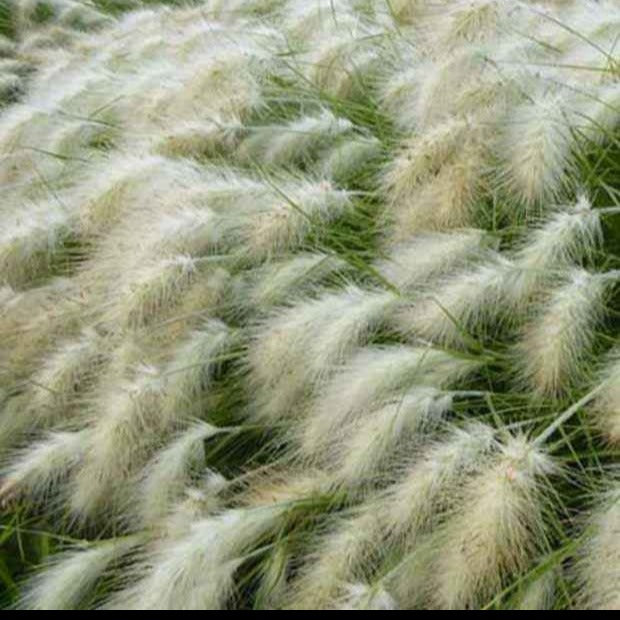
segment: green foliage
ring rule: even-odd
[[[15,34],[14,13],[14,0],[1,0],[0,5],[0,35],[10,38],[13,38]]]
[[[25,512],[18,507],[8,511],[4,510],[5,516],[0,517],[0,606],[4,609],[11,607],[17,600],[21,582],[26,579],[30,572],[41,566],[50,555],[54,553],[58,546],[60,540],[55,534],[44,531],[45,523],[36,519],[25,517]]]

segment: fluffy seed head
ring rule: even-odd
[[[291,298],[297,297],[300,293],[313,290],[316,284],[333,273],[340,271],[345,267],[345,262],[336,257],[321,253],[308,254],[304,253],[295,256],[289,260],[268,264],[251,276],[252,287],[249,291],[244,287],[242,293],[248,297],[240,299],[240,303],[252,308],[258,308],[266,310],[275,305],[281,305]]]
[[[465,230],[448,233],[428,233],[417,235],[406,242],[400,243],[392,249],[388,257],[377,262],[374,267],[388,282],[402,291],[411,290],[426,284],[434,278],[439,277],[472,259],[476,258],[480,250],[484,237],[484,232],[477,230]]]
[[[120,320],[123,325],[129,328],[137,328],[145,326],[163,311],[171,307],[182,292],[189,287],[196,272],[196,265],[190,257],[180,256],[172,259],[160,260],[147,265],[142,265],[140,270],[121,292],[121,298],[117,307],[110,316],[110,322]]]
[[[335,117],[329,110],[322,110],[319,115],[304,117],[282,127],[268,127],[256,130],[240,147],[240,154],[243,159],[255,160],[268,165],[290,165],[307,159],[332,142],[339,136],[348,132],[352,129],[352,124],[348,120]]]
[[[557,198],[566,183],[572,162],[571,155],[573,140],[570,130],[570,120],[567,115],[565,103],[561,96],[550,94],[523,105],[514,112],[514,116],[507,121],[503,149],[505,156],[504,173],[507,186],[527,205],[533,205]]]
[[[216,371],[222,364],[228,350],[235,341],[235,336],[224,322],[210,318],[202,327],[189,335],[186,342],[180,344],[174,353],[164,372],[165,380],[165,396],[162,404],[163,412],[162,424],[165,426],[178,420],[189,417],[194,414],[198,415],[201,402],[201,396],[208,391]]]
[[[518,610],[552,610],[556,595],[557,583],[557,570],[547,570],[544,574],[528,584],[519,598],[518,605]]]
[[[78,517],[86,519],[92,517],[99,511],[114,504],[116,493],[128,491],[121,482],[128,480],[153,446],[162,430],[160,411],[163,392],[163,385],[159,371],[153,368],[142,368],[137,378],[131,382],[112,383],[95,402],[95,406],[100,406],[89,433],[89,440],[85,448],[86,458],[75,478],[71,501],[72,510]]]
[[[351,208],[351,197],[348,191],[335,189],[329,181],[314,182],[306,180],[275,188],[266,200],[260,201],[249,209],[231,213],[228,217],[222,218],[224,226],[230,226],[229,241],[238,244],[240,257],[253,262],[271,258],[299,248],[311,233],[320,233],[322,227],[331,223]]]
[[[437,506],[444,502],[449,504],[458,482],[469,472],[476,471],[488,456],[489,451],[495,445],[493,429],[483,424],[473,423],[462,429],[456,428],[441,441],[435,442],[430,448],[424,449],[418,458],[413,458],[410,466],[406,469],[403,477],[389,489],[382,509],[385,524],[393,537],[405,540],[411,545],[427,530]]]
[[[289,415],[299,415],[300,397],[315,384],[330,373],[335,365],[345,360],[355,347],[364,343],[368,338],[385,320],[386,315],[398,299],[391,293],[367,291],[351,286],[342,292],[328,293],[317,299],[303,302],[269,318],[259,328],[255,343],[250,352],[250,364],[253,380],[258,390],[257,415],[262,419],[277,420]]]
[[[518,436],[505,444],[495,461],[486,467],[464,487],[459,509],[446,524],[434,569],[432,598],[440,608],[463,609],[477,607],[496,592],[507,574],[514,574],[525,568],[543,533],[542,502],[540,477],[553,472],[553,466],[549,458]]]
[[[5,501],[9,500],[14,496],[23,495],[38,501],[45,500],[55,488],[82,460],[89,435],[87,430],[78,432],[58,432],[50,433],[46,438],[35,442],[30,446],[19,451],[11,457],[3,472],[2,486],[0,488],[0,500]]]
[[[282,507],[267,507],[251,510],[237,510],[225,512],[218,516],[207,518],[193,524],[189,533],[179,538],[162,543],[160,548],[145,560],[140,572],[145,576],[132,587],[113,598],[110,606],[149,610],[166,609],[191,610],[224,608],[234,590],[233,577],[243,558],[278,521],[283,512]]]
[[[473,132],[471,124],[464,120],[456,119],[451,119],[443,123],[433,126],[429,131],[406,142],[386,173],[384,183],[393,201],[398,202],[410,199],[412,195],[420,183],[437,174],[443,166],[454,160],[456,155],[461,152]]]
[[[333,464],[335,480],[351,487],[372,482],[375,475],[380,472],[399,455],[399,450],[408,441],[423,438],[426,432],[434,428],[451,408],[453,397],[433,388],[416,388],[357,421],[338,429],[330,440],[328,461]]]
[[[600,381],[604,382],[605,386],[594,403],[593,408],[596,419],[597,426],[601,429],[604,434],[605,439],[615,445],[620,441],[620,354],[615,348],[608,356],[600,373]]]
[[[359,179],[359,172],[374,162],[378,162],[382,152],[382,146],[379,139],[354,137],[341,142],[331,149],[323,160],[322,171],[326,178],[330,178],[339,185],[349,185],[352,180]]]
[[[26,583],[24,592],[18,604],[19,609],[40,610],[70,610],[79,608],[86,603],[98,581],[114,563],[132,550],[139,542],[139,537],[127,537],[104,542],[97,543],[91,548],[65,552],[55,557],[52,563]]]
[[[428,339],[439,344],[450,346],[458,345],[473,331],[479,331],[489,320],[501,317],[506,295],[506,284],[514,268],[513,262],[498,254],[489,254],[487,261],[471,269],[446,278],[408,308],[404,309],[398,318],[399,327],[404,333]]]
[[[584,258],[590,257],[602,239],[602,228],[599,215],[593,210],[587,197],[581,196],[576,205],[558,211],[539,227],[528,233],[526,240],[517,251],[514,258],[516,269],[513,275],[509,293],[516,303],[525,302],[543,283],[554,281],[559,271],[581,261]]]
[[[68,214],[53,204],[46,204],[32,209],[26,214],[9,214],[3,215],[4,222],[2,231],[0,231],[0,282],[13,286],[23,286],[36,277],[44,276],[51,266],[55,256],[60,250],[63,242],[68,236],[70,229],[70,219]]]
[[[502,8],[501,3],[496,0],[480,0],[472,1],[467,0],[454,2],[454,7],[450,7],[447,12],[445,32],[443,35],[448,45],[456,45],[461,42],[469,42],[480,41],[494,35],[500,19]]]
[[[197,422],[156,455],[143,471],[139,491],[141,520],[147,525],[153,525],[167,514],[175,499],[179,497],[187,483],[191,480],[191,472],[204,466],[204,441],[218,434],[219,429],[207,423]]]
[[[346,589],[346,594],[339,602],[337,606],[337,610],[357,610],[380,611],[389,611],[398,610],[398,606],[396,602],[386,590],[380,587],[378,588],[359,583],[349,585]]]
[[[593,343],[604,309],[604,297],[611,281],[605,274],[593,274],[581,269],[575,269],[569,276],[565,284],[554,290],[536,318],[526,326],[522,340],[517,346],[519,364],[521,368],[521,380],[539,395],[559,395],[581,378],[581,369]]]
[[[610,610],[617,609],[620,605],[620,594],[617,587],[620,576],[620,495],[616,485],[593,511],[589,525],[591,530],[587,535],[586,540],[580,551],[580,560],[578,566],[578,574],[581,586],[581,592],[580,603],[584,608],[592,610]]]
[[[305,559],[301,573],[293,582],[285,599],[289,608],[296,609],[328,609],[337,607],[347,593],[350,582],[364,576],[364,564],[373,558],[382,539],[381,521],[377,517],[378,513],[376,502],[370,501],[352,514],[340,517],[329,523],[330,528],[314,543],[314,549],[310,556]]]
[[[32,411],[39,425],[44,426],[50,424],[66,415],[66,410],[78,393],[87,387],[94,372],[99,368],[104,355],[105,343],[101,337],[93,330],[89,329],[85,331],[80,339],[67,343],[46,359],[42,367],[34,376],[32,400],[29,407]]]
[[[393,206],[395,223],[394,238],[400,240],[413,234],[430,230],[443,230],[471,226],[478,197],[483,189],[485,164],[480,149],[465,147],[455,159],[443,165],[437,174],[418,185],[414,192]]]
[[[439,388],[445,387],[465,376],[478,365],[470,360],[457,358],[438,350],[400,346],[389,348],[368,348],[359,352],[344,369],[335,376],[315,402],[300,428],[301,453],[315,459],[330,443],[335,433],[345,425],[363,420],[372,411],[383,410],[383,415],[398,417],[398,404],[406,393],[414,386],[421,386]]]

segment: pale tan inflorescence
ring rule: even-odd
[[[613,247],[618,194],[612,170],[620,120],[619,6],[612,0],[197,0],[187,3],[134,0],[0,0],[0,500],[7,515],[30,516],[60,547],[25,582],[14,604],[26,609],[212,609],[241,608],[330,609],[617,608],[620,582],[618,495],[606,472],[620,438],[620,365],[614,331],[618,252]],[[604,474],[611,489],[601,493],[596,479]]]

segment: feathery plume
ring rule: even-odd
[[[359,180],[360,170],[368,168],[372,164],[379,162],[383,152],[382,142],[375,138],[354,137],[343,141],[332,148],[323,159],[322,168],[323,174],[337,184],[343,186],[347,186]]]
[[[483,244],[485,233],[479,230],[465,230],[446,233],[439,232],[433,233],[423,233],[412,237],[409,241],[398,244],[391,249],[388,257],[375,263],[375,269],[391,284],[402,291],[409,291],[426,284],[434,278],[439,277],[477,257]]]
[[[161,205],[167,198],[187,193],[187,186],[204,187],[205,178],[191,162],[173,160],[159,156],[142,156],[129,152],[120,154],[114,158],[106,157],[89,171],[85,176],[84,185],[75,188],[75,201],[84,203],[80,211],[82,232],[87,235],[100,235],[102,231],[110,230],[127,213],[131,213],[137,205],[142,209],[146,205]],[[169,222],[173,219],[169,216],[165,219]],[[135,233],[135,227],[130,232]]]
[[[596,509],[575,559],[556,525],[547,537],[545,476],[554,470],[541,445],[569,418],[577,446],[588,445],[588,429],[573,416],[587,405],[609,445],[620,440],[620,365],[614,348],[588,394],[568,408],[532,442],[511,432],[538,423],[534,409],[547,409],[589,380],[606,309],[617,274],[613,267],[616,137],[620,115],[617,51],[620,11],[615,0],[380,0],[204,0],[193,2],[138,0],[0,0],[0,453],[0,502],[11,514],[22,507],[52,525],[58,541],[84,535],[103,542],[72,546],[24,587],[25,608],[277,608],[360,609],[572,606],[614,607],[613,492]],[[552,447],[582,487],[591,482],[565,441]],[[553,488],[555,502],[579,514],[579,498],[564,483]],[[118,551],[109,531],[137,532],[132,548]],[[577,565],[578,581],[567,580],[555,570],[556,560]],[[521,389],[541,401],[533,408],[515,393]],[[245,417],[249,426],[228,427]]]
[[[531,295],[538,290],[541,284],[555,280],[559,271],[592,256],[602,239],[602,228],[599,214],[593,210],[587,197],[581,196],[576,205],[561,209],[536,229],[530,231],[519,249],[515,253],[514,260],[516,268],[511,278],[509,293],[517,304],[526,302]]]
[[[495,0],[484,0],[466,1],[459,0],[447,10],[445,30],[443,36],[447,45],[453,45],[464,42],[469,43],[485,40],[496,34],[503,8],[502,3]]]
[[[195,261],[187,256],[179,256],[174,258],[159,260],[150,264],[141,265],[139,272],[134,275],[125,287],[121,288],[119,304],[112,312],[119,315],[122,324],[129,328],[141,328],[157,317],[159,313],[173,305],[183,291],[189,287],[197,271]],[[116,323],[113,319],[111,315],[110,321]]]
[[[225,20],[229,19],[232,21],[236,20],[239,16],[261,16],[279,8],[283,4],[283,0],[208,0],[208,6],[211,13],[220,20]]]
[[[171,505],[181,494],[191,477],[191,471],[204,466],[204,442],[222,431],[218,428],[203,422],[196,422],[186,431],[177,437],[170,445],[158,452],[142,473],[139,492],[140,500],[140,506],[139,510],[142,522],[147,525],[152,525],[163,518],[169,511]]]
[[[602,84],[591,92],[586,93],[584,97],[577,102],[574,108],[575,115],[579,118],[583,118],[583,123],[579,125],[579,129],[590,139],[600,144],[610,139],[620,120],[620,87],[616,81],[609,84]]]
[[[106,342],[92,329],[85,329],[81,338],[66,343],[55,350],[50,351],[40,368],[28,380],[29,388],[11,403],[12,415],[6,414],[0,418],[0,444],[15,444],[25,431],[47,429],[58,423],[68,421],[76,412],[77,397],[86,391],[104,359]]]
[[[173,91],[170,96],[155,101],[155,113],[164,115],[170,118],[186,118],[196,114],[197,106],[202,105],[207,113],[228,122],[246,118],[253,110],[260,109],[264,102],[261,83],[271,64],[271,58],[266,52],[270,47],[267,33],[263,31],[263,47],[259,46],[249,38],[236,38],[231,41],[225,30],[221,30],[221,36],[213,42],[220,48],[213,58],[208,56],[199,59],[196,66],[188,66],[185,76],[186,82],[183,88]],[[272,41],[276,46],[278,41]]]
[[[445,506],[459,481],[477,467],[494,444],[492,428],[479,424],[472,424],[464,429],[455,429],[451,436],[423,453],[418,461],[414,458],[404,477],[386,490],[370,499],[351,514],[338,517],[328,530],[314,546],[316,550],[304,562],[300,576],[291,584],[289,606],[298,609],[336,608],[347,594],[347,582],[369,578],[368,568],[392,549],[401,549],[413,546],[418,537],[428,530],[438,506]]]
[[[322,470],[305,468],[301,469],[297,468],[290,469],[274,467],[267,471],[259,470],[249,475],[247,479],[241,500],[244,506],[254,507],[302,503],[318,496],[325,496],[329,491],[329,478]]]
[[[401,59],[394,63],[395,67],[390,68],[392,73],[381,86],[381,100],[382,108],[399,129],[410,131],[417,128],[416,105],[416,95],[419,85],[421,75],[420,58],[415,55],[408,65]],[[409,49],[409,53],[415,54],[414,50]]]
[[[199,208],[183,207],[176,210],[169,209],[161,213],[147,213],[134,222],[129,221],[130,225],[142,226],[154,216],[159,218],[150,224],[149,235],[144,246],[144,250],[146,258],[152,258],[152,252],[168,252],[172,255],[177,254],[177,258],[182,257],[197,257],[208,253],[218,248],[225,243],[227,230],[225,223],[220,216],[207,207]],[[126,232],[131,235],[131,227]],[[179,260],[177,267],[184,262]]]
[[[65,211],[50,203],[31,208],[27,214],[17,213],[3,215],[4,223],[3,228],[0,232],[0,282],[16,287],[24,286],[34,278],[43,276],[51,267],[55,256],[60,250],[70,231],[69,219]]]
[[[256,129],[241,145],[239,154],[242,160],[256,161],[269,165],[286,165],[290,166],[310,159],[321,149],[325,148],[338,137],[352,130],[352,123],[346,119],[337,118],[328,110],[324,109],[318,115],[304,117],[292,122],[285,126],[279,127],[268,126]]]
[[[184,497],[176,506],[172,507],[164,521],[159,524],[160,531],[165,531],[166,536],[170,538],[177,538],[188,533],[195,522],[209,515],[215,514],[223,508],[223,496],[229,482],[220,474],[208,469],[196,485],[186,488],[184,492]]]
[[[79,314],[83,307],[79,289],[74,279],[55,278],[46,285],[18,293],[5,305],[0,315],[2,334],[0,341],[0,349],[3,353],[3,371],[7,371],[7,377],[12,377],[18,381],[31,378],[31,374],[39,369],[43,352],[53,351],[58,341],[79,330],[81,326],[81,318]]]
[[[0,489],[0,499],[4,502],[9,501],[13,496],[24,495],[39,501],[45,501],[54,488],[61,481],[82,461],[89,436],[88,430],[74,432],[52,432],[45,438],[32,444],[13,455],[4,469],[2,485]]]
[[[483,152],[474,144],[465,144],[458,155],[451,161],[442,166],[438,173],[421,184],[408,196],[404,196],[392,206],[395,222],[394,235],[397,241],[416,232],[430,230],[445,230],[471,225],[478,196],[483,188],[485,166]]]
[[[97,543],[90,548],[67,551],[53,557],[52,561],[26,583],[24,592],[17,605],[19,609],[36,610],[68,610],[79,609],[88,602],[97,583],[114,564],[140,544],[140,536],[130,536]]]
[[[225,323],[215,319],[210,319],[200,329],[193,332],[188,338],[186,342],[179,345],[163,374],[166,378],[165,395],[162,405],[163,409],[164,424],[199,412],[195,410],[200,403],[200,396],[209,389],[216,370],[223,364],[223,357],[236,340],[234,335]]]
[[[85,451],[85,459],[73,482],[71,507],[76,516],[87,519],[106,507],[114,504],[118,494],[128,491],[122,483],[127,481],[148,454],[149,450],[163,431],[160,415],[164,385],[160,374],[155,368],[143,367],[133,382],[113,382],[108,386],[103,384],[100,398],[95,400],[93,406],[102,408],[95,411]]]
[[[139,572],[146,574],[136,585],[121,593],[111,602],[111,606],[145,610],[168,609],[186,610],[223,609],[234,590],[234,576],[237,569],[244,561],[244,557],[279,521],[286,508],[266,506],[253,509],[228,510],[220,515],[204,519],[193,524],[189,533],[179,539],[164,542],[151,558],[147,559]]]
[[[580,597],[580,603],[585,609],[594,610],[615,610],[620,606],[620,592],[618,585],[620,578],[620,538],[618,534],[620,530],[620,493],[616,483],[592,513],[589,525],[590,529],[586,535],[586,539],[580,550],[580,556],[577,568],[581,588]]]
[[[243,129],[243,125],[239,121],[231,123],[199,122],[186,122],[179,126],[175,126],[174,130],[166,134],[157,149],[161,155],[172,157],[195,158],[214,157],[231,153],[236,146],[239,139],[239,135]]]
[[[389,0],[389,4],[390,12],[397,21],[406,24],[415,24],[417,20],[426,15],[429,10],[430,3],[426,0]]]
[[[574,269],[567,277],[566,282],[552,292],[538,314],[525,328],[521,342],[517,344],[516,350],[521,380],[539,395],[559,396],[582,378],[583,361],[587,358],[596,335],[596,330],[603,316],[605,295],[609,287],[615,281],[608,274],[590,273],[582,269]]]
[[[594,403],[593,408],[596,419],[597,426],[603,431],[605,439],[613,444],[620,442],[620,354],[617,349],[613,349],[607,358],[599,374],[600,381],[604,386]]]
[[[500,147],[504,162],[502,174],[508,190],[512,192],[526,205],[533,205],[557,198],[568,182],[572,161],[573,138],[571,132],[571,118],[563,97],[557,94],[547,94],[515,109],[512,116],[507,121]]]
[[[432,127],[421,135],[407,140],[404,144],[387,171],[383,182],[393,201],[397,202],[410,199],[414,192],[421,182],[435,176],[448,163],[453,160],[464,148],[475,132],[472,123],[465,119],[456,118],[447,120]]]
[[[496,318],[500,315],[506,296],[506,285],[515,265],[500,254],[490,253],[487,260],[476,267],[446,278],[408,308],[403,309],[398,318],[399,327],[404,333],[428,339],[435,343],[450,346],[456,346],[462,343],[471,332],[479,332],[491,318]]]
[[[330,439],[330,455],[329,460],[333,467],[335,480],[348,486],[354,486],[373,482],[374,475],[381,472],[388,462],[398,455],[398,450],[407,440],[418,439],[431,429],[437,426],[452,406],[452,395],[430,387],[417,387],[377,410],[371,412],[361,420],[338,429]]]
[[[295,40],[306,42],[320,32],[332,27],[336,26],[340,23],[349,23],[356,18],[351,2],[347,0],[336,7],[330,0],[316,0],[316,2],[310,3],[296,1],[290,2],[285,6],[284,23],[284,28]]]
[[[239,304],[252,308],[257,308],[265,311],[276,305],[282,305],[289,299],[298,297],[302,293],[311,291],[317,284],[331,275],[344,269],[347,263],[335,256],[317,252],[317,253],[302,253],[287,260],[270,263],[250,274],[248,279],[249,289],[244,286],[240,292]]]
[[[556,570],[547,570],[544,574],[536,579],[525,587],[518,600],[518,610],[539,610],[543,611],[553,609],[553,606],[556,594],[556,584],[558,575]]]
[[[427,130],[448,119],[455,113],[466,114],[479,110],[459,109],[459,105],[464,91],[468,90],[471,84],[481,81],[485,71],[488,67],[484,55],[477,46],[465,46],[444,57],[440,57],[435,61],[424,60],[418,67],[418,87],[414,90],[415,98],[412,106],[407,106],[405,110],[410,109],[414,116],[411,120],[404,119],[399,123],[406,127],[414,123],[419,129]],[[444,97],[446,92],[450,92],[452,96],[448,98]]]
[[[292,583],[284,599],[287,607],[293,609],[328,609],[337,607],[341,596],[346,595],[347,585],[350,581],[366,577],[364,567],[367,560],[372,560],[383,537],[376,502],[371,501],[356,509],[352,514],[337,517],[330,522],[331,527],[313,545],[314,551],[304,559],[300,573]]]
[[[239,256],[255,260],[267,259],[300,247],[311,232],[320,233],[323,228],[338,218],[351,207],[351,197],[348,191],[335,189],[330,182],[324,181],[317,183],[306,181],[285,187],[281,190],[275,190],[273,200],[261,205],[246,213],[241,212],[236,219],[233,213],[228,221],[233,231],[230,236],[240,248]]]
[[[309,51],[300,61],[307,67],[305,71],[308,79],[323,93],[329,96],[342,99],[354,98],[357,92],[363,93],[367,85],[379,58],[378,49],[372,43],[372,37],[378,35],[380,31],[368,27],[360,19],[352,24],[350,29],[345,26],[336,27],[331,34],[327,31],[313,41]]]
[[[357,610],[380,611],[388,611],[397,610],[398,606],[390,594],[382,588],[374,588],[365,584],[357,583],[348,586],[346,594],[339,602],[337,606],[337,610]]]
[[[74,341],[70,341],[53,353],[49,355],[38,372],[34,374],[32,398],[27,409],[35,415],[33,422],[40,426],[46,426],[65,416],[72,400],[89,385],[89,381],[97,370],[104,358],[105,352],[105,342],[94,329],[86,329],[81,337]]]
[[[98,26],[104,23],[106,19],[105,15],[94,9],[80,4],[71,0],[17,0],[15,10],[15,20],[20,30],[25,31],[53,22],[57,22],[78,29],[86,29]]]
[[[421,535],[427,532],[439,505],[449,505],[454,501],[452,495],[465,476],[478,470],[487,460],[491,449],[495,447],[494,430],[488,426],[480,423],[471,423],[462,428],[455,428],[445,438],[436,441],[424,449],[418,458],[413,458],[402,479],[389,488],[381,508],[384,523],[393,538],[403,540],[411,548]]]
[[[440,535],[441,544],[437,551],[437,558],[431,573],[430,595],[439,608],[456,609],[476,608],[500,589],[504,578],[524,569],[543,536],[544,526],[542,514],[543,499],[540,479],[554,471],[552,460],[521,437],[514,437],[503,446],[495,461],[474,477],[464,488],[459,509],[444,527]]]
[[[365,291],[353,285],[341,292],[328,293],[317,299],[309,300],[277,313],[263,321],[256,332],[255,341],[249,351],[249,362],[256,399],[254,415],[261,419],[275,422],[287,416],[298,416],[301,412],[300,399],[331,372],[332,368],[346,359],[356,346],[363,344],[378,327],[385,322],[386,316],[398,300],[392,293],[376,291]]]
[[[315,459],[328,447],[335,433],[345,425],[366,418],[370,412],[395,403],[396,408],[383,410],[383,415],[398,413],[398,403],[413,386],[441,388],[448,386],[471,372],[479,365],[476,361],[455,357],[445,352],[428,348],[415,348],[400,346],[386,348],[374,347],[361,350],[344,369],[337,374],[318,397],[299,428],[301,450],[306,458]]]

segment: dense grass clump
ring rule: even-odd
[[[620,604],[620,485],[616,470],[620,440],[620,103],[619,8],[614,0],[193,0],[0,0],[0,537],[0,605],[7,609],[616,609]]]

